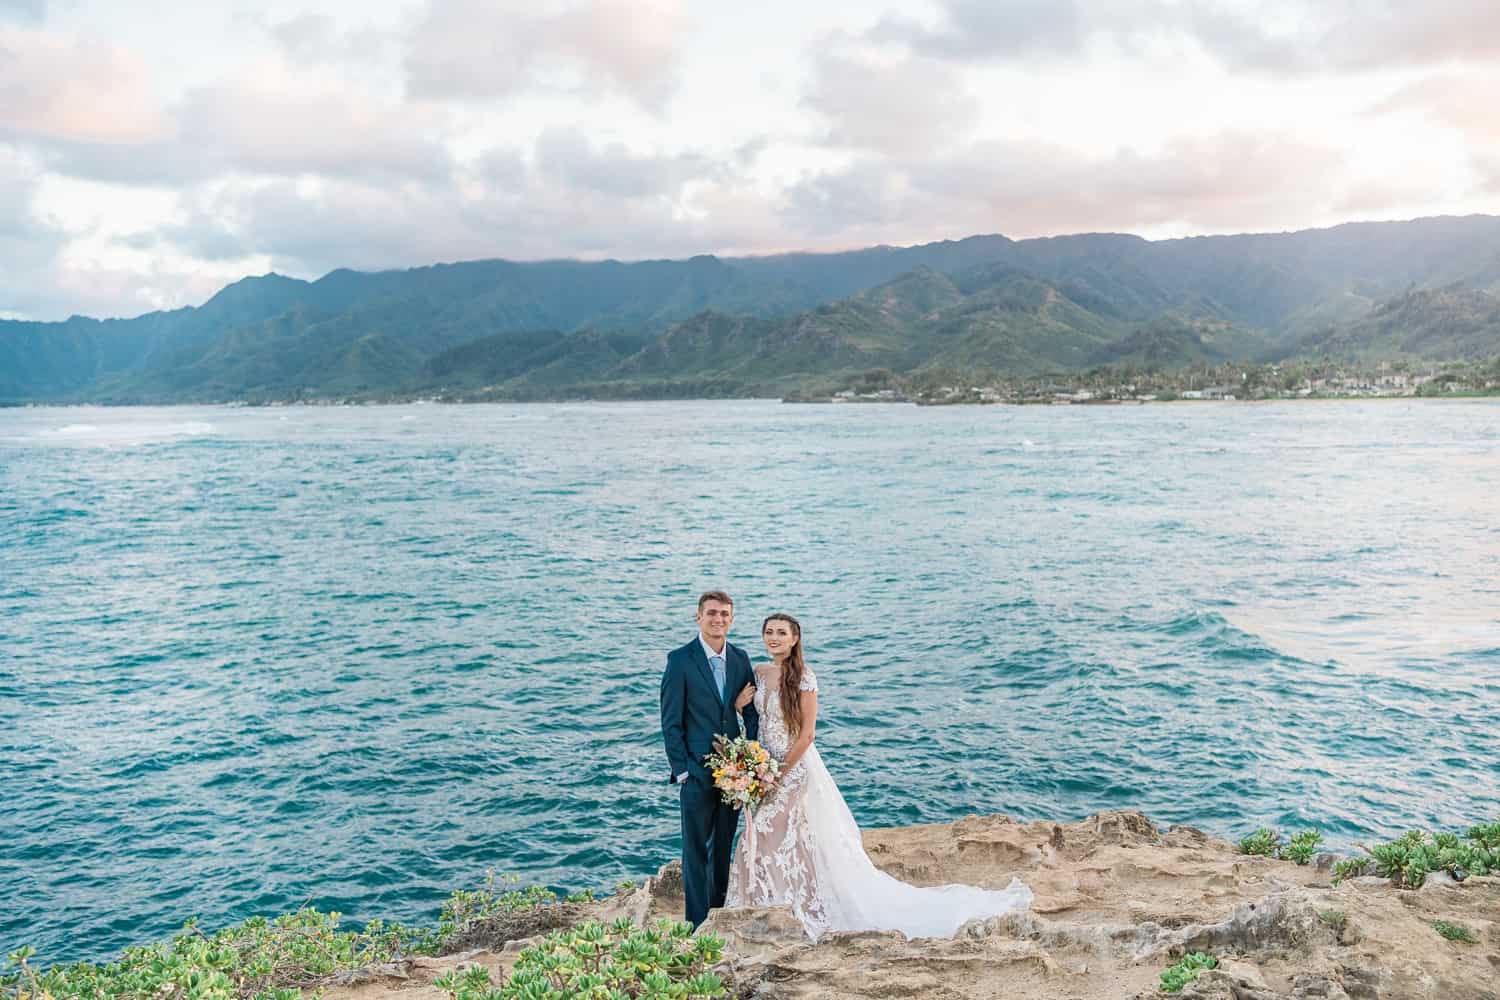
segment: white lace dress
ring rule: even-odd
[[[860,830],[813,744],[791,770],[781,775],[780,786],[747,821],[738,841],[728,885],[726,907],[788,906],[814,940],[827,931],[898,929],[909,937],[951,937],[966,920],[1024,911],[1032,901],[1032,891],[1016,878],[1003,890],[989,890],[963,884],[917,888],[878,870],[863,849]],[[784,760],[792,741],[780,708],[779,671],[757,668],[755,703],[760,719],[759,740],[776,759]],[[818,691],[816,677],[811,670],[805,671],[800,690]]]

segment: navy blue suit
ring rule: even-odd
[[[722,803],[709,771],[702,765],[716,735],[738,736],[739,726],[733,703],[739,692],[755,678],[745,651],[725,642],[726,695],[721,696],[699,637],[692,641],[668,654],[661,685],[661,717],[664,742],[672,779],[686,772],[689,778],[680,785],[683,852],[682,863],[686,918],[696,927],[705,919],[710,908],[722,906],[726,897],[738,811]],[[758,737],[758,716],[752,704],[743,710],[746,734],[753,739]]]

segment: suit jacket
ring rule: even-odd
[[[700,780],[711,784],[711,777],[701,762],[712,750],[714,735],[738,736],[739,728],[732,702],[745,685],[754,682],[754,676],[748,655],[738,647],[726,642],[725,659],[727,697],[721,698],[716,688],[708,658],[698,637],[694,636],[690,642],[668,654],[661,684],[661,720],[666,752],[672,771],[668,781],[685,772]],[[743,712],[746,733],[752,740],[758,736],[758,716],[752,702]]]

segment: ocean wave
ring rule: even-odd
[[[71,445],[126,446],[156,442],[178,438],[195,438],[216,434],[217,428],[211,422],[194,420],[165,423],[151,423],[126,421],[96,424],[76,423],[40,430],[36,440],[65,442]]]

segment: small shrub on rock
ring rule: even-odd
[[[1441,920],[1436,920],[1432,925],[1435,931],[1441,936],[1448,940],[1468,944],[1477,943],[1477,938],[1471,929],[1465,925]]]
[[[119,960],[103,965],[84,963],[54,966],[43,971],[32,970],[28,960],[36,953],[28,946],[9,955],[11,969],[0,975],[0,996],[17,1000],[97,1000],[110,997],[144,997],[165,1000],[295,1000],[300,989],[320,986],[336,973],[395,960],[405,955],[429,952],[434,942],[430,931],[412,931],[398,924],[374,922],[359,932],[338,930],[340,913],[305,909],[273,919],[255,917],[211,935],[202,932],[191,919],[170,941],[126,949]]]
[[[1178,993],[1190,982],[1194,980],[1204,971],[1217,967],[1218,961],[1214,956],[1199,952],[1186,954],[1181,960],[1161,972],[1160,989],[1167,993]]]
[[[1300,865],[1307,865],[1317,853],[1317,848],[1323,839],[1320,832],[1316,830],[1305,830],[1293,836],[1287,844],[1281,847],[1279,856],[1284,860],[1288,860]]]
[[[1300,865],[1307,865],[1317,853],[1317,847],[1322,841],[1322,834],[1316,830],[1303,830],[1284,842],[1280,833],[1270,828],[1262,827],[1244,838],[1237,845],[1238,850],[1243,854],[1276,858],[1282,860],[1288,860]]]
[[[519,884],[519,879],[514,876],[499,876],[493,871],[488,871],[483,888],[475,890],[455,890],[443,904],[439,919],[439,934],[451,933],[455,929],[496,916],[555,903],[559,897],[550,890],[539,886],[505,889],[501,886]]]
[[[1374,864],[1371,858],[1364,857],[1351,857],[1341,859],[1334,864],[1332,871],[1332,881],[1335,885],[1347,879],[1367,875],[1374,874]]]
[[[1463,837],[1452,833],[1431,834],[1421,830],[1413,830],[1392,841],[1369,848],[1370,863],[1376,874],[1390,879],[1399,887],[1420,888],[1430,872],[1447,871],[1460,881],[1470,875],[1486,875],[1500,873],[1500,823],[1472,826]]]
[[[1341,933],[1347,927],[1347,915],[1345,911],[1334,909],[1319,910],[1318,916],[1321,922],[1337,933]]]
[[[1277,832],[1269,828],[1262,827],[1239,841],[1237,847],[1240,853],[1249,855],[1275,857],[1279,845],[1280,837]]]
[[[663,921],[642,929],[623,917],[609,925],[594,920],[547,936],[542,943],[521,952],[509,978],[495,986],[483,966],[449,973],[434,982],[453,1000],[557,1000],[693,1000],[720,997],[726,993],[721,977],[706,970],[722,958],[723,940],[712,936],[693,937],[691,924]]]
[[[498,947],[508,940],[529,937],[569,926],[581,919],[583,914],[579,904],[593,901],[597,896],[591,891],[573,893],[561,899],[552,890],[538,886],[520,887],[516,876],[499,876],[489,871],[482,889],[454,891],[443,904],[435,933],[436,953],[443,954],[478,947]]]

